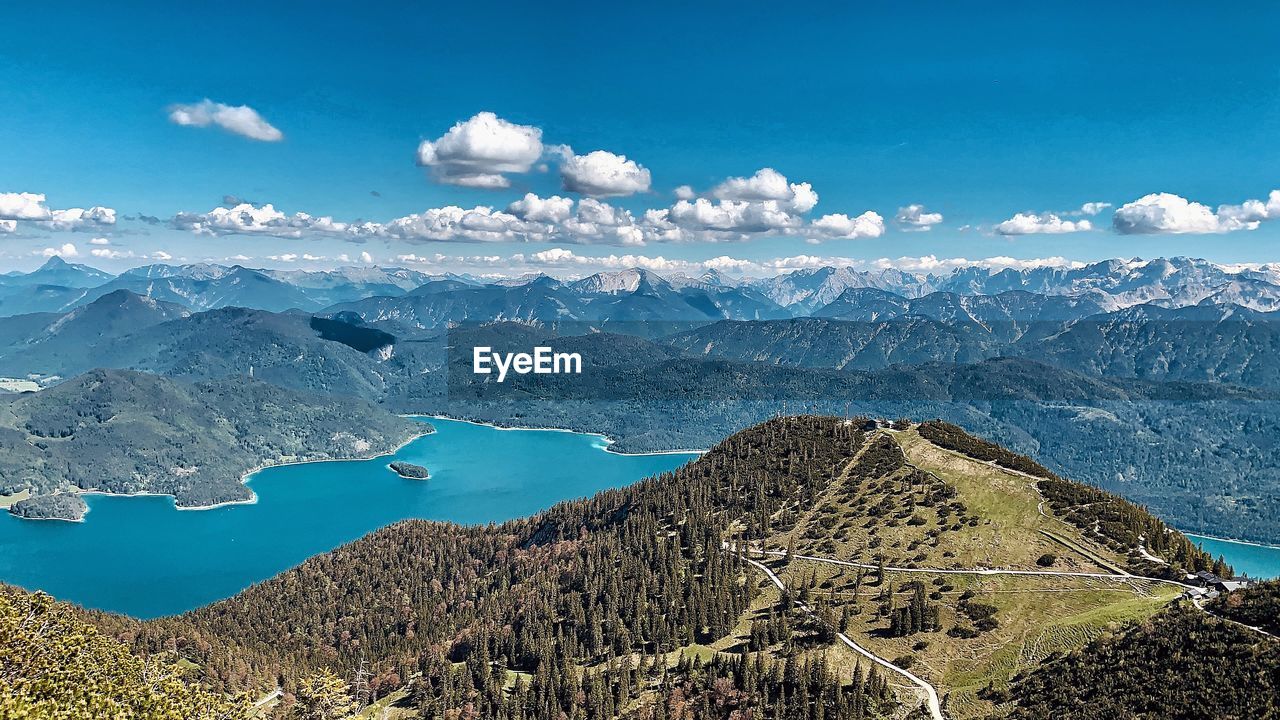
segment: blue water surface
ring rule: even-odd
[[[178,613],[230,596],[244,588],[378,528],[411,517],[471,524],[494,522],[532,514],[558,502],[625,485],[679,467],[696,454],[621,455],[607,452],[601,436],[546,430],[503,430],[456,421],[429,419],[436,432],[413,441],[392,456],[362,461],[322,462],[267,468],[249,478],[258,502],[197,511],[178,511],[170,497],[86,496],[90,511],[83,522],[31,521],[0,513],[0,581],[46,591],[62,600],[145,618]],[[394,458],[426,466],[432,477],[426,481],[402,479],[386,467]]]
[[[1187,533],[1190,539],[1216,558],[1221,555],[1233,568],[1237,575],[1246,575],[1250,577],[1267,579],[1280,577],[1280,547],[1237,542]]]

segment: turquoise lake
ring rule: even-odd
[[[1236,542],[1186,533],[1189,538],[1215,557],[1221,555],[1234,569],[1237,575],[1244,574],[1256,578],[1273,578],[1280,577],[1280,547]]]
[[[144,618],[178,613],[221,599],[305,560],[396,521],[415,517],[479,525],[533,514],[563,500],[586,496],[676,468],[697,454],[621,455],[605,451],[606,441],[600,436],[547,430],[502,430],[458,421],[430,419],[437,432],[413,441],[395,454],[370,460],[311,463],[264,469],[249,478],[258,502],[198,511],[178,511],[169,497],[86,496],[91,511],[82,523],[24,520],[0,512],[0,581],[48,592],[61,599]],[[1190,536],[1215,556],[1222,555],[1240,572],[1255,577],[1280,577],[1280,548]],[[386,467],[393,458],[424,465],[433,475],[428,481],[404,480]]]
[[[606,441],[600,436],[547,430],[503,430],[457,421],[429,419],[437,431],[412,442],[393,455],[370,460],[309,463],[263,469],[249,478],[258,502],[197,511],[178,511],[169,497],[86,496],[90,511],[82,523],[24,520],[0,512],[0,581],[40,590],[87,607],[120,612],[143,618],[179,613],[230,596],[303,561],[398,520],[417,518],[481,525],[533,514],[558,502],[625,485],[683,465],[697,454],[622,455],[605,451]],[[426,466],[432,478],[425,481],[402,479],[386,467],[394,458]]]

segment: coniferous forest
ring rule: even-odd
[[[499,525],[469,527],[417,520],[389,526],[215,604],[179,616],[144,622],[100,613],[80,613],[13,589],[10,609],[51,607],[97,634],[96,642],[169,677],[194,718],[238,717],[248,701],[278,687],[279,699],[254,711],[278,718],[333,719],[347,717],[371,701],[394,694],[399,709],[422,718],[682,720],[692,718],[831,720],[929,715],[893,686],[902,680],[872,663],[834,662],[829,654],[839,632],[854,633],[864,575],[878,634],[922,648],[941,643],[984,643],[1005,616],[1001,608],[941,580],[887,581],[883,554],[876,569],[858,571],[851,604],[830,603],[837,588],[802,572],[777,594],[737,550],[796,532],[806,509],[873,488],[924,493],[922,502],[968,518],[947,527],[982,527],[983,519],[957,501],[955,486],[908,463],[897,440],[867,421],[805,416],[775,419],[734,435],[680,470]],[[1138,686],[1153,680],[1171,685],[1159,700],[1202,711],[1240,706],[1258,714],[1220,717],[1266,717],[1275,699],[1256,690],[1274,687],[1278,647],[1251,631],[1182,603],[1134,625],[1114,627],[1077,652],[1052,654],[985,698],[1002,716],[1103,718],[1147,703]],[[1029,479],[1064,521],[1088,529],[1118,556],[1142,542],[1166,562],[1164,572],[1216,567],[1214,561],[1136,506],[1046,473]],[[1277,598],[1273,584],[1219,600],[1210,611],[1246,624],[1273,625]],[[937,445],[1001,464],[1004,455],[955,427]],[[942,534],[916,513],[902,521],[896,500],[883,522],[938,541]],[[799,561],[794,545],[771,561],[780,572]],[[885,503],[861,500],[868,527]],[[1261,677],[1257,686],[1219,687],[1237,677]],[[21,650],[0,658],[13,671]],[[134,702],[114,690],[111,702]],[[910,655],[893,660],[909,667]]]

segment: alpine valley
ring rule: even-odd
[[[939,276],[830,266],[766,278],[664,276],[638,268],[563,280],[544,275],[500,279],[367,267],[314,272],[197,265],[139,267],[117,276],[54,258],[35,272],[0,276],[0,377],[13,392],[0,396],[0,494],[16,518],[94,521],[82,494],[168,494],[180,508],[250,501],[245,475],[266,465],[387,455],[431,428],[404,415],[440,415],[510,427],[556,428],[606,434],[615,453],[708,449],[680,468],[523,517],[480,525],[412,519],[392,523],[201,608],[147,620],[80,608],[23,588],[0,585],[0,716],[20,718],[423,718],[716,720],[1280,718],[1280,583],[1244,578],[1181,531],[1270,543],[1280,540],[1280,267],[1226,267],[1188,257],[996,272],[969,266]],[[582,356],[581,374],[486,376],[471,371],[473,347],[513,353],[544,345]],[[397,479],[382,458],[379,477],[431,489],[450,469],[404,465],[422,479]],[[511,457],[511,472],[539,473]]]
[[[565,281],[542,275],[499,280],[362,266],[321,272],[260,270],[207,264],[142,266],[117,276],[54,258],[36,272],[0,276],[0,329],[0,376],[43,391],[9,398],[0,415],[6,446],[25,448],[0,467],[0,492],[34,498],[77,490],[169,493],[195,506],[244,498],[239,476],[268,461],[383,453],[404,441],[392,413],[444,414],[507,425],[550,426],[608,434],[623,452],[708,447],[723,436],[787,410],[946,419],[1039,458],[1054,470],[1127,496],[1186,531],[1265,542],[1280,539],[1280,452],[1274,442],[1280,421],[1279,267],[1226,267],[1196,259],[1114,260],[1083,266],[996,271],[964,267],[943,275],[828,267],[765,278],[665,277],[638,268]],[[469,372],[472,346],[524,352],[539,344],[583,355],[585,373],[567,378],[519,376],[497,385]],[[183,423],[157,421],[157,410],[188,415],[188,428],[210,423],[209,402],[237,409],[236,443],[270,425],[290,438],[202,463]],[[110,419],[123,413],[146,424],[155,443],[176,449],[140,464],[112,436]],[[317,402],[356,422],[309,432],[283,412],[254,416],[265,392],[311,418]],[[137,472],[88,474],[76,453],[103,446]],[[64,517],[76,517],[79,503],[64,498],[15,504]],[[150,400],[112,387],[150,383],[147,397],[195,395],[199,403]],[[69,412],[76,422],[40,420]]]

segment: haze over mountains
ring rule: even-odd
[[[142,266],[115,276],[53,257],[37,271],[0,276],[0,315],[65,311],[120,289],[199,310],[238,306],[277,311],[292,309],[315,311],[330,308],[354,311],[370,322],[384,320],[423,328],[475,318],[610,321],[655,320],[773,319],[812,315],[856,319],[876,297],[894,306],[893,297],[860,292],[873,289],[915,301],[939,293],[955,296],[995,296],[1009,291],[1072,299],[1048,304],[1047,312],[1073,316],[1146,304],[1175,308],[1203,304],[1232,304],[1263,312],[1280,309],[1280,268],[1270,265],[1238,269],[1197,259],[1109,260],[1077,267],[1042,267],[993,271],[982,267],[963,267],[942,274],[920,274],[891,269],[863,270],[845,267],[804,269],[770,278],[732,278],[712,270],[697,279],[681,275],[666,277],[642,268],[600,273],[576,280],[560,280],[541,274],[512,279],[484,279],[453,274],[430,274],[406,268],[347,267],[327,271],[265,270],[210,264]],[[1019,295],[1023,304],[1037,302]]]

